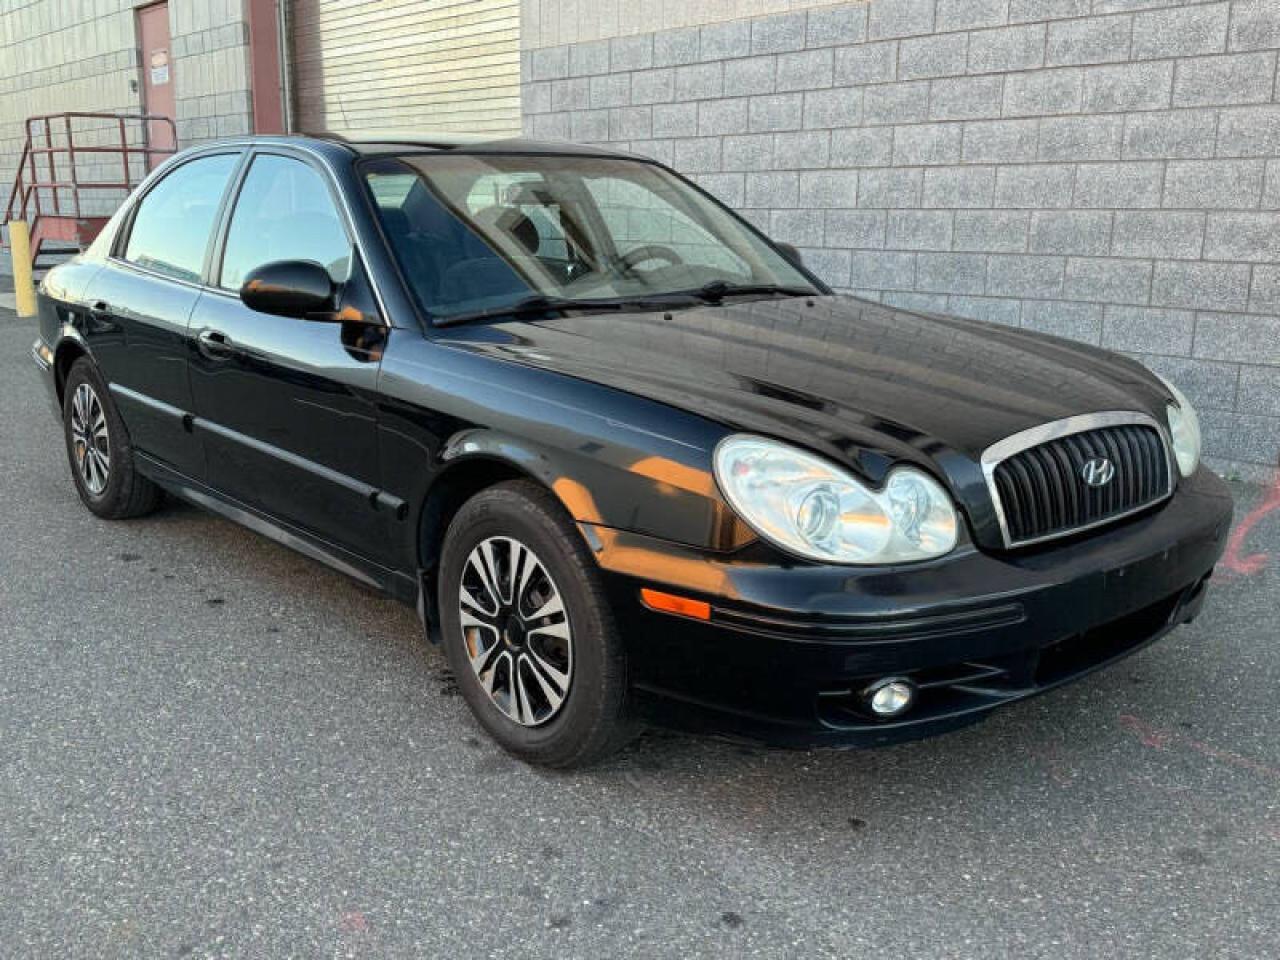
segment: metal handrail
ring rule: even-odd
[[[130,144],[127,123],[138,121],[144,124],[167,123],[176,144],[176,128],[172,118],[158,114],[140,113],[132,114],[71,111],[26,118],[25,124],[26,137],[2,223],[17,219],[27,220],[30,211],[32,227],[44,215],[82,217],[81,191],[100,190],[131,190],[138,182],[130,167],[130,157],[137,155],[148,157],[174,153],[176,148]],[[123,177],[121,181],[80,181],[76,156],[84,154],[120,154]],[[77,145],[73,120],[91,119],[109,121],[104,129],[116,126],[119,142],[106,145]],[[69,179],[59,179],[57,159],[65,156],[69,165]],[[60,193],[70,189],[72,212],[64,212]],[[43,209],[41,190],[51,192],[52,211]],[[43,178],[37,171],[37,157],[44,157],[48,178]],[[54,139],[60,134],[66,143],[57,144]],[[55,124],[59,120],[63,129],[55,132]]]
[[[12,215],[14,204],[23,184],[22,174],[30,153],[31,146],[29,141],[24,144],[17,168],[15,179],[5,210],[5,223],[15,219]]]

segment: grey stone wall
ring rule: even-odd
[[[523,52],[524,132],[535,137],[607,143],[659,158],[691,176],[776,237],[800,246],[807,262],[835,287],[892,304],[1019,325],[1128,352],[1180,384],[1201,410],[1210,462],[1228,471],[1275,464],[1280,443],[1280,109],[1277,97],[1280,0],[1174,4],[1167,0],[876,0]]]
[[[201,0],[181,2],[170,1],[171,32],[175,67],[177,130],[179,141],[183,146],[214,138],[247,134],[253,130],[248,31],[243,0]]]
[[[32,3],[0,5],[0,207],[8,200],[25,137],[25,118],[67,111],[137,112],[139,96],[130,86],[140,77],[137,48],[133,42],[132,10],[110,4],[110,9],[78,8],[79,18],[60,16],[67,9],[52,0],[36,0]],[[76,166],[83,180],[117,180],[121,178],[119,157],[112,164],[85,154]],[[77,142],[83,145],[103,144],[117,134],[115,127],[90,121],[76,122]],[[119,198],[102,192],[84,196],[85,213],[109,213]],[[8,250],[0,254],[0,270],[9,271]],[[42,179],[48,179],[46,166],[38,167]],[[58,175],[64,178],[69,171],[60,165]],[[47,190],[43,201],[52,200]],[[54,125],[55,136],[62,131]]]
[[[70,111],[138,113],[142,109],[141,74],[135,11],[149,0],[29,0],[23,3],[0,4],[0,204],[7,202],[25,137],[25,117]],[[206,139],[249,132],[252,128],[246,23],[243,0],[169,0],[177,137],[181,147]],[[121,179],[119,158],[82,155],[76,165],[81,181]],[[118,143],[117,126],[82,120],[74,124],[77,144]],[[109,214],[118,205],[123,193],[84,192],[83,212]],[[10,271],[8,251],[0,252],[0,272]],[[66,180],[70,170],[64,160],[57,169],[59,177]],[[140,126],[131,126],[132,142],[140,142]],[[141,161],[135,158],[134,175],[143,173]]]

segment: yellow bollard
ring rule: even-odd
[[[15,289],[16,310],[18,317],[31,317],[36,315],[37,304],[32,272],[32,261],[28,225],[25,221],[17,220],[8,224]]]

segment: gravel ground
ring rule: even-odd
[[[35,326],[0,310],[0,883],[0,955],[20,957],[213,956],[581,957],[1133,956],[1262,958],[1280,955],[1280,649],[1278,629],[1280,510],[1258,523],[1242,552],[1259,556],[1219,579],[1200,620],[1115,668],[942,739],[870,752],[775,752],[653,732],[612,763],[572,776],[530,770],[493,747],[469,716],[439,653],[422,640],[414,612],[223,520],[175,503],[141,522],[100,522],[77,503],[58,432],[28,357]],[[1238,518],[1266,495],[1262,488],[1237,485]]]

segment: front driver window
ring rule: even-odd
[[[238,196],[228,233],[219,286],[237,291],[249,272],[266,263],[284,260],[308,260],[318,262],[327,269],[336,284],[347,280],[351,261],[351,244],[322,176],[303,161],[276,155],[260,155],[254,159]]]
[[[237,154],[219,154],[195,159],[183,164],[158,182],[142,199],[135,215],[124,254],[124,259],[139,266],[178,279],[195,283],[200,281],[208,240],[227,183],[239,159]]]

